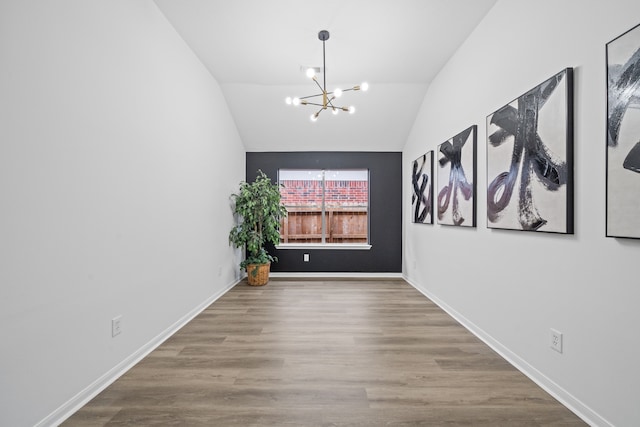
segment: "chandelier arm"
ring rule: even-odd
[[[321,96],[323,96],[323,93],[320,94],[312,95],[311,95],[303,97],[299,97],[300,100],[305,99]]]
[[[332,95],[335,94],[335,91],[333,92],[327,92],[327,95]],[[351,90],[353,89],[344,89],[346,90],[342,90],[342,92],[345,92]],[[333,99],[334,98],[337,96],[334,95]]]
[[[309,102],[308,102],[305,104],[303,105],[312,105],[322,107],[324,106],[321,104]]]
[[[337,110],[348,111],[348,108],[334,105],[332,102],[335,98],[336,97],[332,97],[328,102],[328,108],[330,108],[333,110]]]
[[[317,79],[314,78],[313,80],[317,85],[320,89],[321,90],[324,92],[322,93],[326,92],[325,88],[322,87],[317,80]]]
[[[348,111],[348,107],[334,106],[333,104],[330,108],[344,111]]]
[[[346,107],[337,106],[331,103],[328,103],[327,108],[333,108],[345,111],[349,109]],[[321,107],[325,107],[321,104],[317,103],[308,102],[305,104],[302,105],[311,105]],[[320,108],[323,109],[325,108]]]

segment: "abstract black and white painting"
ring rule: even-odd
[[[487,227],[494,228],[572,234],[573,228],[573,68],[567,68],[496,111],[487,117]]]
[[[477,126],[473,125],[445,142],[438,146],[437,154],[438,158],[437,165],[437,215],[439,224],[472,227],[476,227],[476,158]]]
[[[607,179],[606,191],[607,197],[606,222],[606,236],[611,237],[621,237],[640,238],[640,33],[640,24],[607,44],[606,48],[607,68]]]
[[[412,214],[413,212],[412,222],[416,223],[433,224],[433,156],[433,151],[430,151],[413,161],[412,168],[412,186],[413,190],[412,199]]]

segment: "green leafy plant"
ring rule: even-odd
[[[280,240],[280,221],[287,213],[285,207],[281,204],[280,185],[272,183],[269,177],[258,169],[255,181],[250,183],[241,181],[238,192],[231,195],[234,205],[234,213],[241,217],[240,223],[232,228],[229,235],[229,242],[238,248],[246,248],[246,258],[239,266],[246,271],[248,264],[264,264],[277,261],[277,257],[270,255],[265,248],[266,243],[278,244]]]

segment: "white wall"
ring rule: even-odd
[[[26,426],[52,423],[159,341],[164,334],[235,283],[237,254],[226,242],[232,219],[228,196],[244,177],[244,148],[218,85],[150,0],[68,0],[62,1],[4,0],[0,6],[0,426]],[[122,314],[123,334],[111,338],[111,318]]]
[[[595,425],[640,426],[640,341],[638,337],[640,289],[637,271],[640,241],[605,238],[605,44],[640,22],[640,3],[636,0],[597,1],[565,0],[503,0],[498,2],[430,86],[404,150],[404,188],[405,218],[404,273],[410,282],[442,305],[521,368]],[[486,116],[567,66],[575,68],[575,236],[492,230],[486,229]],[[411,161],[474,123],[478,125],[478,229],[411,224]],[[564,333],[564,354],[549,349],[550,327]]]

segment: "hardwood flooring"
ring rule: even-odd
[[[272,279],[266,287],[254,288],[243,283],[236,286],[65,422],[64,426],[301,426],[570,426],[586,424],[456,322],[433,303],[402,280],[354,280],[300,281]]]

